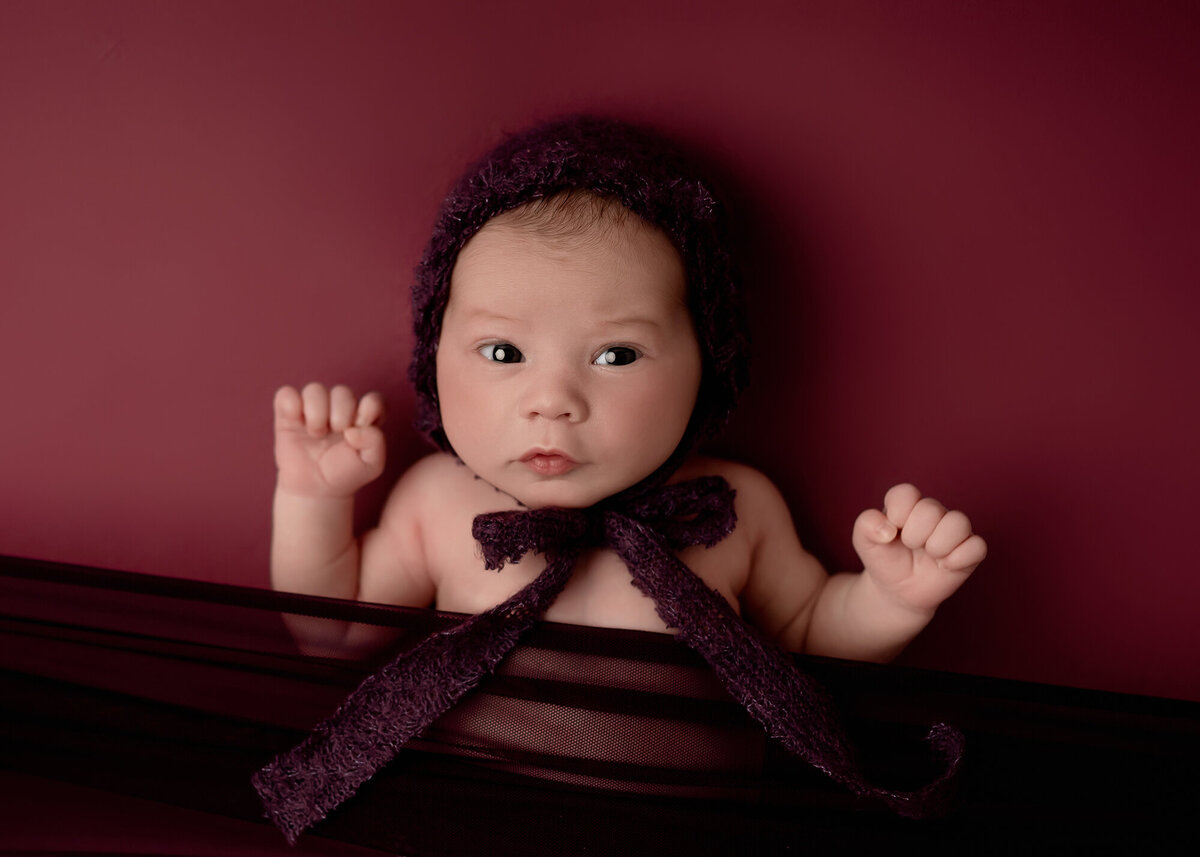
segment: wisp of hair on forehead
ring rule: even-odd
[[[502,224],[531,232],[539,237],[553,241],[583,239],[604,237],[627,228],[643,228],[659,230],[640,218],[614,198],[586,190],[573,189],[531,200],[494,217],[488,225]]]

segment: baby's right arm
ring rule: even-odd
[[[354,493],[383,472],[385,441],[379,425],[383,412],[382,398],[373,392],[359,400],[343,385],[329,390],[313,382],[299,392],[286,385],[275,394],[275,451],[278,475],[274,500],[270,582],[275,589],[331,597],[419,605],[432,601],[433,587],[414,572],[421,565],[412,554],[420,548],[406,539],[397,540],[389,529],[374,529],[357,540],[353,530]],[[343,623],[319,622],[290,616],[289,626],[305,650],[322,651],[340,647],[351,627]]]

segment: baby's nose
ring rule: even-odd
[[[547,367],[527,374],[529,382],[525,389],[521,404],[522,415],[528,418],[539,418],[552,420],[565,419],[571,422],[581,422],[587,418],[588,410],[583,381],[576,372],[564,367]]]

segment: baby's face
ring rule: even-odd
[[[664,236],[638,223],[589,229],[579,236],[548,238],[500,219],[488,223],[460,252],[455,266],[437,354],[437,384],[443,428],[456,453],[475,474],[529,506],[587,507],[636,483],[656,470],[674,452],[689,422],[701,380],[701,357],[685,298],[685,276],[677,253]]]

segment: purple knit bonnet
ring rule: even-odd
[[[727,248],[724,213],[709,184],[672,144],[647,129],[607,118],[575,116],[544,123],[507,138],[467,170],[443,203],[412,287],[414,350],[409,372],[417,394],[416,426],[444,450],[453,452],[440,422],[435,364],[443,314],[449,299],[451,274],[459,251],[491,218],[531,201],[567,191],[587,191],[618,201],[671,239],[685,268],[689,308],[702,356],[702,381],[689,426],[672,459],[646,482],[661,482],[699,441],[721,428],[731,412],[748,376],[748,341],[737,273]]]

